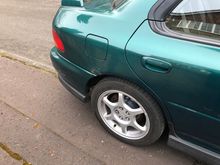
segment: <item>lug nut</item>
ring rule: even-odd
[[[118,108],[121,110],[123,110],[123,108],[121,107]]]

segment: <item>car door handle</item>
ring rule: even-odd
[[[154,72],[162,73],[166,73],[170,72],[171,68],[172,70],[172,65],[168,62],[155,58],[151,57],[143,57],[142,60],[142,65],[147,69]]]

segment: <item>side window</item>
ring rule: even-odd
[[[220,40],[220,4],[219,0],[183,0],[173,11],[167,18],[166,21],[166,26],[171,30],[187,34],[208,38]]]

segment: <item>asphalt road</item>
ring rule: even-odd
[[[5,144],[9,149],[21,155],[26,160],[34,165],[58,165],[81,164],[80,161],[84,164],[98,165],[96,164],[120,165],[124,164],[129,165],[137,164],[142,165],[194,165],[196,164],[194,159],[186,155],[171,148],[166,145],[166,138],[162,138],[159,142],[151,146],[145,147],[136,147],[124,144],[111,136],[104,130],[96,119],[94,113],[91,111],[90,104],[85,104],[81,102],[64,89],[53,74],[46,72],[42,69],[37,69],[28,65],[1,56],[0,54],[0,144],[0,154],[2,151],[1,143]],[[0,165],[7,165],[4,163],[2,164],[0,160]]]
[[[196,161],[192,158],[167,146],[165,137],[153,146],[141,148],[127,145],[118,141],[105,132],[90,111],[90,104],[83,104],[65,90],[53,75],[34,69],[15,61],[2,58],[0,58],[0,73],[1,77],[0,82],[0,141],[5,143],[17,151],[21,152],[27,160],[35,164],[65,164],[82,161],[85,164],[97,164],[101,163],[110,164],[136,164],[163,165],[167,164],[172,165],[197,165]],[[51,22],[60,2],[59,0],[1,0],[0,5],[0,49],[17,54],[41,63],[50,65],[49,52],[53,45],[51,33]],[[0,165],[18,163],[13,159],[9,158],[7,153],[2,152],[0,147]],[[34,127],[41,129],[33,132]],[[49,151],[52,145],[54,153]],[[58,156],[50,158],[53,154]],[[75,158],[71,157],[75,154]],[[39,140],[41,145],[39,146]]]
[[[60,0],[1,0],[0,5],[0,49],[1,49],[24,56],[31,59],[47,64],[50,64],[49,56],[49,52],[53,45],[53,42],[51,32],[51,26],[53,18],[60,4]]]

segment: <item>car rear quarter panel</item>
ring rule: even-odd
[[[71,62],[87,70],[96,75],[111,74],[109,73],[116,74],[124,75],[130,72],[124,56],[124,48],[128,40],[133,33],[137,28],[146,18],[151,6],[155,3],[155,0],[141,1],[128,0],[127,2],[117,9],[113,10],[105,9],[107,10],[88,10],[84,8],[76,7],[61,7],[58,12],[56,17],[55,17],[53,25],[60,35],[63,41],[66,50],[63,56]],[[108,44],[107,53],[105,60],[101,60],[96,58],[99,50],[97,48],[97,52],[94,51],[94,56],[86,54],[86,37],[89,35],[94,35],[106,39]],[[102,45],[102,40],[99,41]]]

